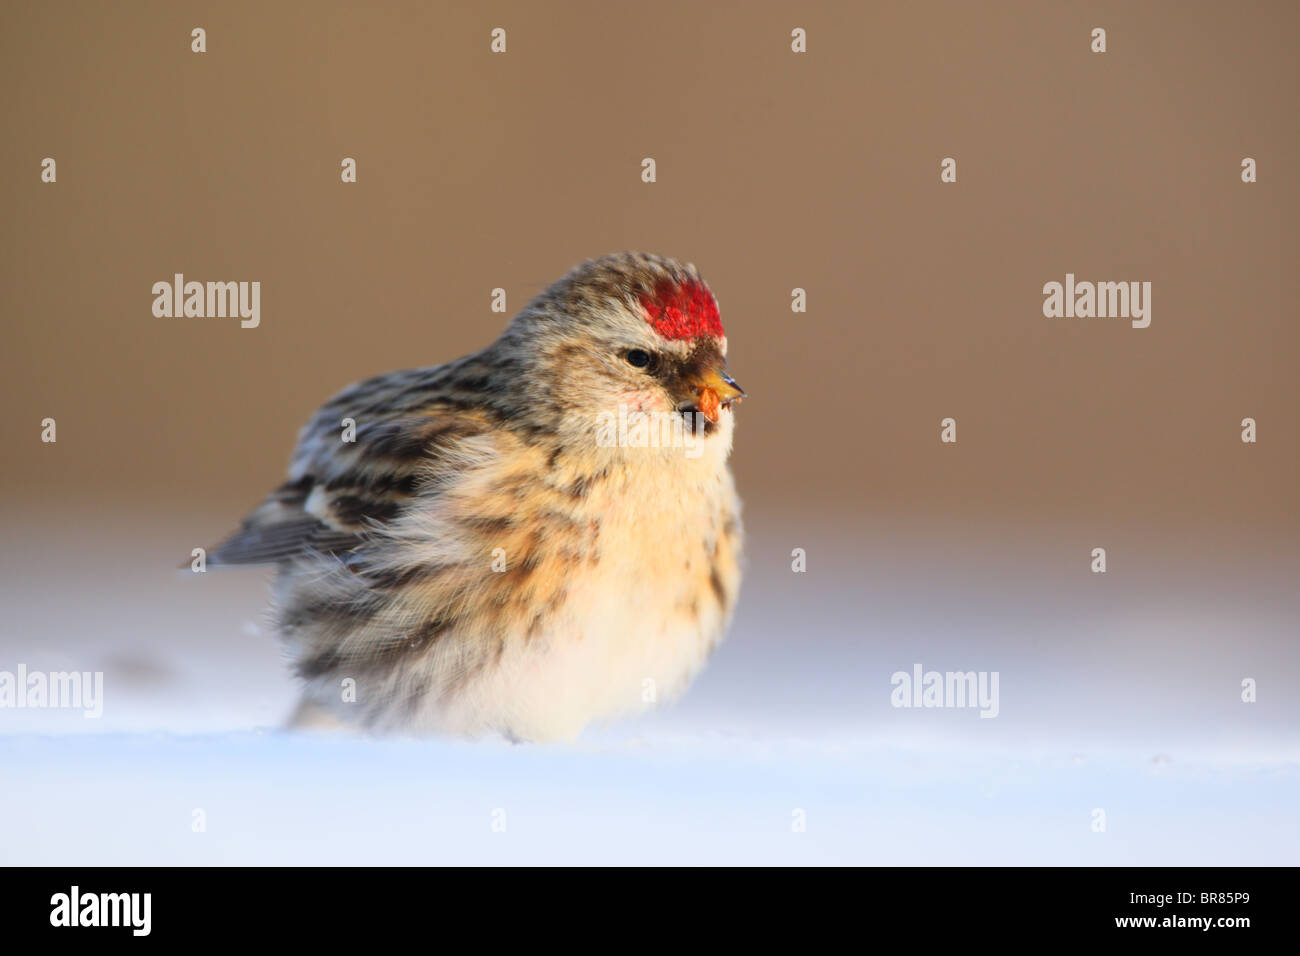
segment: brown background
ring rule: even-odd
[[[696,262],[721,301],[736,375],[753,397],[742,406],[734,460],[760,574],[786,571],[791,547],[819,542],[836,555],[843,588],[892,564],[863,550],[884,538],[921,552],[975,551],[954,573],[1048,573],[1084,584],[1088,549],[1109,546],[1113,566],[1178,577],[1247,563],[1255,586],[1282,595],[1295,562],[1297,462],[1297,76],[1295,3],[1122,3],[650,4],[22,3],[0,10],[0,82],[8,95],[0,163],[5,235],[0,279],[3,488],[10,595],[62,570],[79,576],[46,592],[47,607],[101,593],[111,564],[162,569],[228,530],[282,475],[297,428],[320,402],[348,382],[392,368],[441,363],[488,343],[507,318],[488,310],[492,287],[508,289],[510,313],[581,258],[634,247]],[[1143,331],[1117,320],[1043,318],[1041,286],[1070,271],[1081,279],[1152,281],[1153,324]],[[155,319],[151,286],[177,272],[195,280],[261,280],[262,327],[243,331],[234,319]],[[123,586],[144,604],[162,585],[141,577]],[[942,417],[958,418],[959,445],[938,442]],[[1238,441],[1242,417],[1258,419],[1259,444]],[[58,445],[39,442],[42,417],[58,419]],[[489,53],[489,31],[508,29],[508,54]],[[358,159],[359,183],[339,182],[342,157]],[[1109,53],[1089,52],[1092,27],[1107,28]],[[1259,161],[1259,183],[1240,182],[1241,157]],[[957,158],[959,182],[941,184],[939,161]],[[42,157],[58,160],[58,184],[40,183]],[[792,27],[807,29],[809,53],[790,53]],[[809,312],[791,314],[790,290],[808,289]],[[192,27],[207,29],[208,53],[189,52]],[[658,160],[658,183],[640,182],[642,157]]]

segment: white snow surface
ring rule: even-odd
[[[70,599],[64,548],[4,556],[6,622],[0,638],[0,669],[103,670],[104,714],[97,720],[69,710],[0,709],[0,864],[97,864],[1295,864],[1300,861],[1300,694],[1294,565],[1207,572],[1192,586],[1186,573],[1132,583],[1084,577],[1081,587],[1026,572],[982,567],[976,557],[894,545],[869,555],[812,548],[808,574],[789,573],[789,547],[777,537],[751,541],[751,569],[731,636],[683,700],[644,717],[593,728],[573,745],[516,745],[501,741],[387,739],[282,732],[296,689],[262,620],[268,579],[257,572],[188,576],[174,572],[176,541],[159,531],[143,557],[113,561],[110,533]],[[890,675],[918,664],[940,670],[999,671],[1000,713],[990,720],[969,709],[901,709],[890,705]],[[1242,702],[1240,682],[1257,679],[1258,702]]]

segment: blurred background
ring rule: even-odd
[[[189,575],[174,570],[194,547],[213,545],[282,477],[298,428],[321,402],[348,383],[389,369],[446,362],[491,342],[509,317],[490,311],[492,288],[506,289],[510,315],[579,260],[628,248],[694,261],[720,300],[734,374],[746,389],[733,460],[749,534],[749,570],[732,634],[703,676],[673,709],[588,736],[593,741],[726,739],[795,747],[781,761],[865,747],[845,783],[844,807],[894,786],[900,753],[927,753],[941,768],[944,819],[962,819],[1004,774],[993,760],[1047,760],[1141,782],[1125,793],[1157,821],[1175,804],[1218,825],[1224,861],[1294,860],[1297,732],[1300,728],[1297,253],[1300,70],[1292,49],[1300,11],[1293,3],[717,3],[226,3],[14,3],[0,10],[0,78],[9,92],[0,160],[5,255],[0,256],[2,501],[0,668],[103,670],[105,715],[0,709],[9,772],[37,782],[9,819],[49,812],[73,761],[140,762],[139,776],[118,778],[123,806],[160,787],[175,742],[125,752],[77,742],[69,759],[14,743],[28,734],[235,734],[280,724],[295,692],[264,618],[268,571]],[[1175,829],[1121,858],[1032,833],[971,828],[940,827],[935,838],[984,862],[1171,861],[1188,834]],[[890,707],[890,674],[924,668],[1000,672],[1000,715]],[[1152,282],[1152,322],[1044,318],[1042,286],[1070,272],[1080,280]],[[152,285],[179,272],[196,281],[261,281],[261,322],[154,317]],[[1248,811],[1188,783],[1244,761],[1271,780]],[[1051,770],[1029,798],[1087,838],[1088,787],[1060,802]],[[880,858],[858,843],[849,858],[944,863],[922,835]],[[48,863],[39,826],[10,834],[11,859]],[[228,861],[268,847],[254,815]],[[683,804],[721,791],[682,766]],[[1167,793],[1147,777],[1193,767]],[[131,859],[88,834],[101,862]],[[212,859],[184,848],[143,861]],[[944,417],[957,419],[958,443],[939,442]],[[1241,443],[1242,418],[1258,421],[1258,443]],[[357,160],[357,183],[339,182],[343,157]],[[1258,183],[1240,181],[1243,157],[1258,161]],[[42,158],[57,160],[57,183],[40,182]],[[507,30],[507,53],[489,52],[494,27]],[[957,160],[957,183],[939,181],[943,158]],[[45,417],[57,419],[57,444],[39,440]],[[1107,30],[1107,53],[1090,52],[1093,28]],[[206,29],[207,53],[190,52],[193,28]],[[1107,573],[1090,572],[1095,547],[1107,549]],[[793,28],[807,30],[807,53],[791,52]],[[641,182],[642,158],[656,159],[657,182]],[[792,289],[806,289],[807,313],[791,312]],[[791,572],[792,549],[806,549],[807,572]],[[1241,702],[1245,678],[1258,681],[1258,702]]]

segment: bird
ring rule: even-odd
[[[741,507],[730,465],[736,405],[746,394],[726,369],[727,342],[716,298],[692,264],[641,252],[623,252],[583,261],[537,296],[482,350],[445,364],[386,373],[348,386],[324,404],[300,431],[285,480],[207,558],[208,567],[275,564],[271,616],[303,691],[291,728],[346,728],[368,734],[495,736],[516,742],[573,741],[587,725],[643,712],[682,694],[730,626],[740,587],[743,545]]]

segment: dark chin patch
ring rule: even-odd
[[[687,430],[702,437],[710,437],[716,433],[720,424],[711,422],[693,407],[678,410],[682,416]]]

